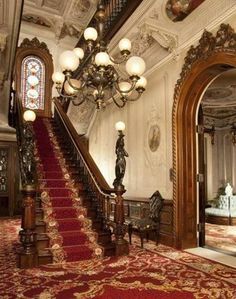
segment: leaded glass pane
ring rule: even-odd
[[[44,110],[45,76],[45,65],[43,61],[39,57],[30,55],[24,58],[22,62],[21,71],[21,90],[23,106],[28,109],[35,109]]]

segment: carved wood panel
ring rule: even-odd
[[[236,66],[236,34],[232,28],[227,24],[221,24],[221,25],[215,36],[210,32],[204,31],[197,47],[191,46],[188,52],[178,81],[175,88],[174,100],[172,117],[173,155],[173,195],[174,205],[173,209],[174,217],[174,230],[175,246],[179,248],[190,248],[198,245],[197,234],[197,188],[196,171],[197,167],[196,162],[196,116],[198,112],[198,106],[203,92],[210,82],[218,75],[227,70]]]

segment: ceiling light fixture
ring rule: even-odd
[[[145,90],[147,80],[142,75],[145,71],[146,66],[144,60],[138,56],[134,56],[130,57],[131,43],[129,39],[124,38],[119,42],[120,56],[117,60],[112,58],[108,52],[108,46],[104,39],[103,35],[105,18],[105,7],[100,0],[95,17],[97,24],[97,30],[92,27],[86,28],[84,32],[84,38],[86,42],[86,47],[85,51],[81,48],[75,48],[71,51],[66,51],[62,53],[59,60],[61,68],[63,72],[55,72],[52,77],[59,95],[64,98],[71,99],[73,104],[77,106],[81,105],[86,100],[91,101],[96,104],[96,109],[105,108],[110,99],[120,108],[124,107],[127,101],[134,101],[138,99]],[[79,64],[82,59],[89,62],[83,67],[78,79],[73,79],[73,72],[78,68]],[[124,62],[127,74],[127,78],[123,78],[118,70]],[[84,57],[86,53],[87,57]]]

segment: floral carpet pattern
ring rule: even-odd
[[[109,257],[101,259],[93,259],[75,262],[49,265],[38,268],[23,270],[17,269],[15,251],[18,245],[18,236],[20,220],[10,219],[0,220],[0,299],[26,299],[30,298],[37,299],[85,299],[89,298],[104,299],[194,299],[218,299],[227,299],[236,298],[236,269],[184,252],[162,245],[155,246],[153,242],[145,243],[145,250],[135,245],[130,247],[130,255],[118,258],[114,257]]]
[[[205,226],[205,231],[206,239],[205,244],[208,246],[217,248],[221,250],[228,251],[236,254],[236,226],[231,226],[214,224],[206,223]]]

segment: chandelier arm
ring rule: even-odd
[[[73,106],[79,106],[83,103],[85,103],[83,102],[87,99],[85,98],[83,98],[79,103],[75,102],[75,99],[73,100],[72,101]]]
[[[111,61],[113,63],[117,65],[119,65],[127,61],[129,56],[130,55],[124,55],[119,59],[117,59],[117,60],[113,58],[108,54]]]
[[[56,86],[56,89],[58,93],[59,97],[60,97],[64,99],[67,98],[65,99],[70,99],[75,98],[75,95],[71,95],[63,94],[60,89],[61,88],[57,88]]]
[[[120,98],[122,102],[122,104],[119,104],[118,102],[113,95],[111,97],[113,101],[116,105],[117,107],[122,108],[124,107],[126,103],[125,98],[122,97]]]
[[[141,96],[143,94],[137,91],[137,95],[136,96],[132,98],[132,97],[127,98],[127,101],[137,101]]]

